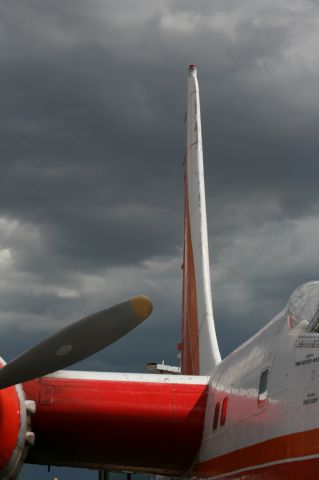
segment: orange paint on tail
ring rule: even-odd
[[[193,251],[190,222],[187,177],[187,165],[185,160],[184,191],[184,243],[183,266],[183,310],[182,333],[181,366],[181,374],[199,375],[200,371],[199,366],[199,342],[198,329],[197,304],[196,283]]]

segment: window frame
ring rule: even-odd
[[[269,374],[270,370],[269,367],[267,367],[263,369],[259,378],[258,397],[258,406],[263,406],[267,403],[269,391]]]
[[[228,404],[228,396],[226,396],[223,400],[222,405],[220,419],[220,425],[223,426],[225,425],[227,416]]]
[[[218,427],[219,422],[220,406],[220,401],[215,404],[215,406],[213,420],[213,430],[216,430]]]

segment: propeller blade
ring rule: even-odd
[[[42,376],[67,367],[86,358],[111,344],[143,322],[151,314],[153,307],[151,302],[146,296],[138,296],[84,318],[70,325],[36,345],[10,362],[0,369],[0,389],[4,388]]]

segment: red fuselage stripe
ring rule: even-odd
[[[319,458],[310,458],[305,460],[298,460],[285,462],[261,467],[223,475],[216,477],[220,480],[304,480],[315,479],[318,477],[319,467]]]
[[[254,467],[258,470],[259,467],[266,464],[279,462],[296,458],[319,455],[319,429],[309,430],[311,431],[300,432],[275,438],[240,449],[198,464],[196,470],[197,477],[211,477],[223,475],[230,475],[230,472],[243,471],[248,468]],[[236,476],[233,478],[241,478]]]

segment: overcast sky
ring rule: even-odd
[[[209,233],[215,318],[223,356],[260,328],[284,306],[292,290],[303,281],[319,279],[319,132],[319,2],[303,0],[160,0],[77,0],[45,2],[38,0],[0,2],[0,77],[1,97],[0,138],[0,295],[1,355],[8,360],[44,336],[74,320],[139,293],[150,295],[156,308],[150,320],[115,345],[82,364],[81,368],[111,371],[143,371],[146,361],[176,362],[176,345],[180,339],[183,174],[182,165],[185,146],[185,116],[188,63],[197,63],[201,97]],[[52,474],[26,467],[22,480],[52,478]],[[95,474],[80,471],[76,478],[93,478]],[[61,469],[61,479],[75,478],[71,474]]]

